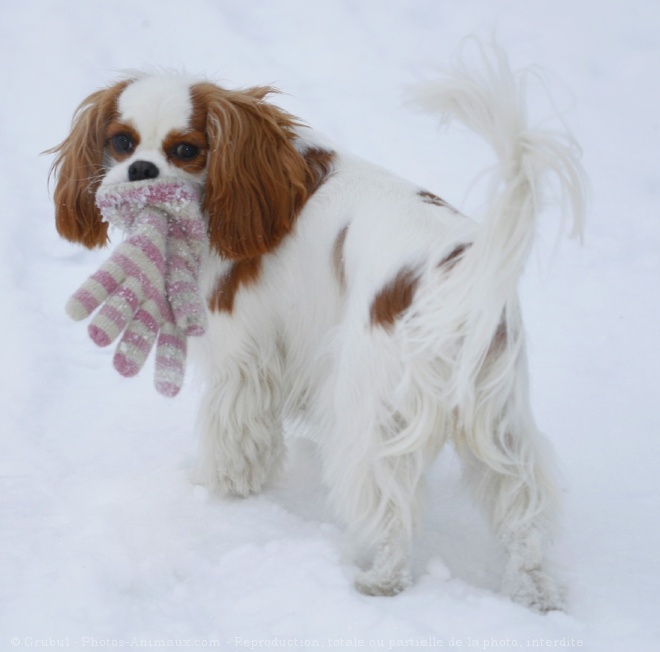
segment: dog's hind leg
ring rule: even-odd
[[[563,598],[560,589],[544,568],[544,546],[555,519],[559,493],[553,471],[552,456],[535,424],[529,404],[526,362],[521,333],[499,330],[491,351],[478,377],[472,414],[462,420],[463,426],[456,436],[457,449],[465,462],[466,476],[490,519],[499,540],[505,549],[507,557],[502,590],[516,601],[543,612],[562,608]]]
[[[365,570],[358,574],[355,583],[357,590],[368,595],[394,595],[411,584],[410,555],[412,539],[421,517],[424,492],[424,474],[434,455],[438,422],[435,405],[414,404],[414,389],[401,378],[407,374],[396,338],[379,327],[352,337],[342,351],[333,385],[333,426],[324,451],[324,472],[330,491],[330,500],[337,514],[348,526],[349,539],[367,561]]]

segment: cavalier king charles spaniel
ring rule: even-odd
[[[56,225],[61,236],[90,248],[105,246],[109,237],[94,200],[98,187],[157,177],[183,178],[199,185],[210,244],[199,273],[210,327],[194,346],[206,383],[198,417],[202,442],[201,468],[206,484],[223,495],[246,496],[258,492],[282,469],[285,456],[284,424],[304,418],[321,451],[329,499],[363,563],[354,580],[358,590],[367,595],[395,595],[411,583],[411,543],[423,513],[425,474],[446,442],[451,442],[506,554],[502,590],[515,600],[543,612],[561,608],[563,591],[544,567],[544,545],[555,515],[559,493],[548,450],[530,411],[525,347],[516,287],[529,254],[547,180],[580,231],[583,211],[583,174],[571,136],[529,126],[523,98],[524,76],[513,75],[503,54],[481,55],[477,69],[460,62],[448,76],[418,88],[416,102],[443,119],[456,119],[485,139],[497,154],[491,196],[483,220],[474,222],[433,193],[335,147],[270,100],[270,86],[231,90],[182,74],[136,74],[85,98],[75,114],[70,135],[54,150]]]

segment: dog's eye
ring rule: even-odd
[[[171,155],[181,160],[187,161],[195,158],[199,155],[200,151],[199,147],[188,143],[182,143],[172,148]]]
[[[122,153],[127,153],[131,152],[134,147],[133,139],[127,134],[117,134],[111,138],[111,142],[112,146],[117,152]]]

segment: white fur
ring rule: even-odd
[[[357,576],[356,587],[370,595],[394,594],[410,584],[409,559],[412,539],[424,506],[424,474],[446,441],[452,441],[466,465],[466,474],[509,556],[502,588],[516,600],[543,611],[560,607],[560,590],[543,569],[543,542],[555,515],[558,494],[549,453],[531,415],[522,327],[515,288],[530,250],[547,172],[554,174],[568,199],[579,231],[582,209],[581,172],[570,140],[527,126],[522,94],[502,55],[491,60],[484,56],[477,75],[460,65],[448,78],[420,90],[420,103],[445,118],[459,120],[490,142],[498,157],[491,208],[481,227],[452,209],[422,202],[415,186],[378,167],[343,153],[337,153],[332,174],[306,204],[293,231],[273,252],[265,256],[258,282],[238,290],[232,312],[211,312],[209,332],[198,352],[208,380],[199,416],[202,439],[202,473],[207,484],[224,494],[243,496],[260,490],[281,469],[284,456],[283,421],[304,414],[323,452],[325,478],[331,502],[359,550],[367,554],[371,563]],[[420,279],[413,303],[390,330],[370,323],[369,310],[375,295],[405,266],[418,271]],[[157,137],[185,116],[185,103],[174,101],[152,126],[147,96],[179,91],[173,86],[141,87],[138,81],[131,96],[122,98],[122,107],[139,128]],[[210,294],[229,263],[210,252],[203,269],[204,290]],[[332,251],[338,232],[349,225],[342,255],[346,286],[338,282]],[[473,243],[453,266],[438,265],[457,245]],[[299,149],[321,142],[310,130],[300,129]]]

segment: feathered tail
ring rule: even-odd
[[[498,158],[493,174],[492,194],[487,214],[475,240],[447,275],[442,293],[451,307],[436,326],[435,332],[458,333],[455,343],[445,342],[444,351],[453,351],[450,401],[464,409],[470,405],[477,377],[490,350],[499,327],[510,318],[508,307],[515,305],[516,287],[530,253],[545,190],[554,176],[564,217],[572,218],[574,236],[581,236],[584,218],[584,173],[579,161],[579,148],[569,133],[529,126],[525,102],[525,86],[528,75],[513,75],[504,52],[493,46],[492,56],[479,44],[478,68],[473,70],[462,60],[444,79],[421,86],[413,99],[424,109],[440,116],[444,122],[457,120],[484,138],[492,147]]]

